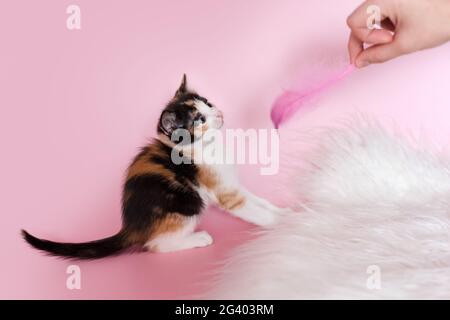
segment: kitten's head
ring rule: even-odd
[[[193,138],[200,138],[207,130],[214,129],[219,129],[223,124],[223,116],[221,111],[219,110],[204,97],[200,96],[195,92],[188,89],[187,84],[186,75],[184,75],[180,86],[172,99],[164,109],[160,117],[158,128],[158,133],[166,136],[170,138],[176,129],[182,129],[187,130]]]

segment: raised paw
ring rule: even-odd
[[[251,219],[254,224],[265,227],[271,226],[275,224],[278,220],[277,214],[271,211],[267,210],[258,210],[252,215]]]
[[[213,239],[209,233],[205,231],[198,231],[200,232],[196,232],[191,235],[189,241],[192,241],[192,247],[205,247],[210,245],[213,243]]]

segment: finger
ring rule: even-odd
[[[350,59],[351,64],[354,64],[357,56],[362,52],[364,48],[363,46],[363,42],[361,41],[351,33],[349,39],[348,44],[348,48]]]
[[[349,27],[351,29],[365,26],[367,17],[366,10],[367,5],[366,2],[364,2],[352,12],[352,13],[347,19],[347,24]]]
[[[374,5],[380,8],[380,15],[381,15],[380,19],[383,20],[387,18],[388,8],[384,3],[384,1],[380,0],[374,0],[368,1],[363,2],[360,6],[356,8],[352,14],[347,18],[347,24],[350,29],[360,28],[364,28],[368,29],[368,21],[369,15],[368,11],[367,11],[369,7]]]
[[[375,45],[366,49],[359,54],[356,59],[355,64],[358,68],[364,67],[370,64],[377,63],[381,63],[392,59],[397,57],[402,54],[402,50],[400,46],[398,41],[394,41],[388,44]]]
[[[352,33],[361,41],[368,44],[381,44],[388,43],[393,41],[393,36],[391,32],[387,30],[381,29],[370,29],[366,27],[362,27],[364,28],[356,28],[352,29]]]
[[[389,10],[389,6],[385,4],[383,0],[374,0],[370,1],[366,1],[357,8],[347,19],[347,23],[350,28],[352,33],[364,43],[373,44],[379,44],[391,42],[393,38],[391,31],[395,30],[395,26],[388,17]],[[371,25],[375,22],[373,19],[373,11],[367,11],[372,6],[378,7],[380,11],[379,24],[383,29],[378,28],[374,25],[372,28]]]

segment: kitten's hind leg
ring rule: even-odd
[[[188,218],[176,214],[178,220],[176,225],[167,222],[167,217],[159,226],[155,234],[145,245],[146,248],[154,252],[171,252],[195,248],[208,246],[213,243],[212,237],[205,231],[194,232],[198,220],[194,217]],[[170,224],[170,228],[166,227]],[[173,217],[169,219],[174,219]]]

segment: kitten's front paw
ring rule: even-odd
[[[260,226],[267,227],[274,225],[278,221],[278,217],[277,216],[274,212],[266,210],[263,210],[256,212],[253,218],[253,223]]]
[[[203,247],[211,245],[213,243],[213,239],[209,233],[205,231],[198,231],[200,232],[196,232],[191,235],[191,239],[194,243],[194,246],[197,247]]]

